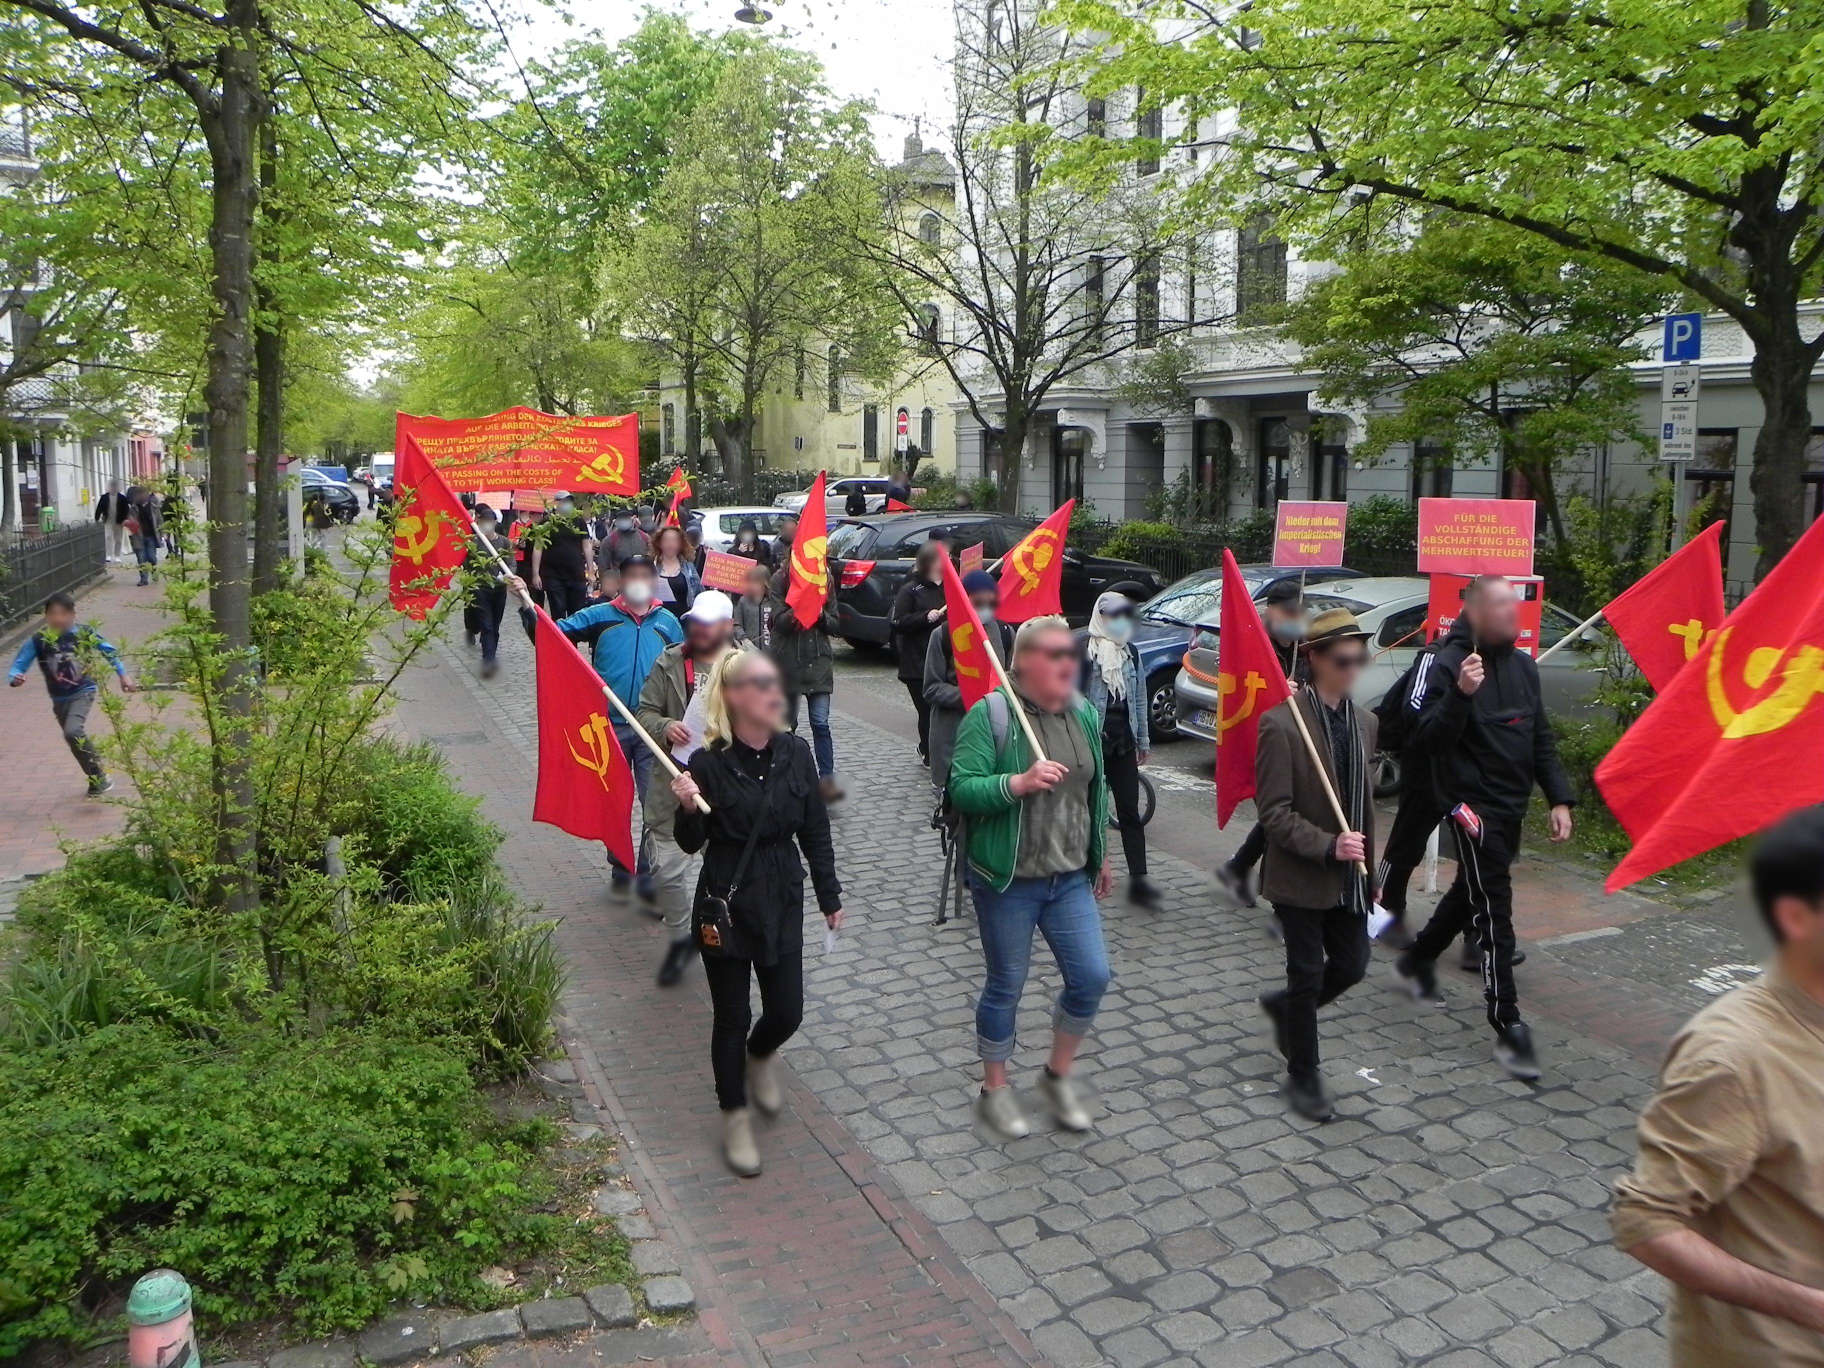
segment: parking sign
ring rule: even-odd
[[[1698,361],[1701,356],[1702,314],[1698,313],[1669,315],[1664,321],[1664,338],[1662,360],[1667,364]]]

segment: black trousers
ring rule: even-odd
[[[1267,841],[1264,826],[1257,822],[1229,861],[1230,865],[1239,873],[1245,873],[1260,861],[1265,852]]]
[[[547,611],[555,621],[581,610],[587,604],[587,588],[584,579],[557,578],[546,574],[541,576],[544,582],[545,604]]]
[[[473,589],[464,609],[464,629],[477,635],[484,661],[496,659],[499,641],[499,629],[506,607],[507,593],[505,584],[495,583]]]
[[[1394,821],[1386,839],[1376,876],[1382,906],[1397,917],[1404,917],[1410,878],[1424,858],[1425,848],[1431,834],[1447,814],[1448,808],[1429,786],[1408,783],[1402,792]]]
[[[1105,751],[1104,763],[1130,878],[1144,878],[1147,872],[1147,855],[1145,831],[1140,821],[1140,796],[1138,754],[1131,746],[1118,746]]]
[[[922,681],[902,680],[916,711],[917,718],[918,750],[921,758],[928,758],[929,746],[930,707],[925,698]]]
[[[702,957],[712,1001],[711,1061],[719,1107],[726,1112],[746,1106],[746,1055],[771,1056],[800,1028],[804,999],[802,949],[782,950],[778,962],[767,967],[751,961],[706,954]],[[752,1023],[749,988],[750,977],[758,983],[762,1009],[758,1023]]]
[[[1520,1021],[1512,964],[1515,943],[1512,914],[1511,865],[1518,852],[1520,825],[1518,820],[1485,820],[1480,840],[1473,840],[1460,830],[1455,833],[1459,861],[1456,877],[1425,928],[1416,937],[1409,954],[1416,962],[1430,963],[1442,955],[1455,937],[1469,928],[1480,951],[1488,1021],[1498,1030]]]
[[[1268,997],[1285,1022],[1288,1074],[1304,1082],[1316,1078],[1319,1066],[1316,1012],[1363,979],[1371,956],[1365,918],[1340,905],[1321,910],[1274,903],[1274,911],[1283,929],[1287,987]]]

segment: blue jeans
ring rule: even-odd
[[[1086,1036],[1111,976],[1097,904],[1086,872],[1076,871],[1037,878],[1014,878],[1005,891],[997,891],[972,877],[970,882],[987,972],[975,1013],[979,1052],[984,1061],[1005,1062],[1015,1048],[1016,1009],[1028,975],[1035,928],[1050,947],[1065,982],[1054,1013],[1054,1029],[1072,1036]]]
[[[628,724],[617,721],[612,728],[623,754],[633,769],[636,792],[636,807],[643,813],[644,799],[655,762],[652,752]],[[650,880],[650,858],[643,838],[637,848],[637,873],[642,882]],[[609,863],[616,876],[617,883],[624,881],[627,872],[610,854]]]
[[[159,542],[157,535],[141,534],[134,537],[133,541],[136,558],[139,564],[139,585],[145,585],[149,583],[150,570],[157,565]]]
[[[835,773],[833,734],[829,722],[832,695],[828,693],[815,693],[802,696],[807,705],[814,754],[819,775],[824,778],[832,777]],[[800,695],[788,695],[788,724],[795,734],[798,726]]]

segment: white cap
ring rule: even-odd
[[[692,606],[682,614],[684,619],[713,625],[733,621],[734,606],[727,594],[719,590],[710,589],[700,592]]]

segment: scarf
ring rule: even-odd
[[[1086,651],[1088,659],[1101,675],[1110,700],[1114,702],[1125,700],[1127,693],[1127,644],[1114,639],[1108,632],[1102,609],[1110,601],[1129,602],[1123,594],[1105,593],[1098,598],[1087,628]]]
[[[1338,796],[1351,830],[1361,831],[1370,800],[1368,758],[1364,755],[1363,738],[1353,701],[1345,695],[1339,710],[1333,715],[1310,685],[1306,683],[1300,691],[1310,698],[1321,729],[1336,780]],[[1349,866],[1343,904],[1352,912],[1364,917],[1368,914],[1370,899],[1366,881],[1361,872]],[[1339,715],[1341,720],[1341,736],[1333,728],[1332,718]]]

